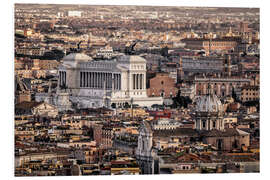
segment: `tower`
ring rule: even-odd
[[[211,55],[211,51],[212,41],[212,37],[210,35],[209,40],[209,55]]]
[[[177,73],[177,82],[181,82],[179,81],[182,80],[184,77],[183,66],[183,62],[182,57],[180,57],[179,62],[179,67]]]
[[[227,54],[226,53],[224,60],[223,67],[224,65],[224,73],[225,75],[230,77],[231,75],[231,55]]]
[[[248,23],[246,22],[240,22],[240,32],[243,33],[248,32],[249,28],[248,27]]]
[[[136,158],[141,170],[141,173],[144,174],[158,174],[159,172],[158,161],[156,157],[156,155],[152,147],[154,145],[152,144],[153,138],[153,134],[152,129],[150,125],[147,121],[143,121],[140,127],[139,132],[138,141],[138,145],[136,151]]]

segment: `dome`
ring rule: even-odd
[[[63,58],[63,61],[74,61],[78,62],[80,61],[84,61],[84,62],[92,60],[93,59],[85,54],[81,53],[72,53],[68,55]]]
[[[223,106],[220,100],[216,95],[212,94],[209,94],[202,96],[197,99],[196,104],[196,112],[223,112]]]

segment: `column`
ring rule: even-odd
[[[137,74],[135,74],[134,78],[135,76],[135,84],[134,89],[137,89]]]
[[[121,89],[120,88],[120,79],[119,74],[116,75],[117,79],[117,90]]]
[[[133,74],[132,77],[132,82],[133,86],[132,89],[135,89],[135,74]]]
[[[61,71],[59,71],[59,86],[61,86]]]
[[[107,89],[107,73],[104,73],[104,77],[105,85],[105,89]]]
[[[138,84],[137,89],[140,89],[140,74],[137,74],[137,78]]]
[[[86,87],[88,87],[88,72],[86,72]]]
[[[89,72],[89,79],[88,84],[89,82],[89,87],[91,87],[91,72]]]
[[[100,74],[101,73],[97,72],[97,87],[99,90],[100,86]]]
[[[114,75],[116,76],[116,90],[118,90],[119,82],[118,78],[118,74]]]
[[[109,86],[111,90],[112,87],[112,73],[110,73],[109,80]]]
[[[113,74],[114,88],[115,91],[117,88],[117,74]]]
[[[136,89],[138,89],[138,83],[139,85],[138,80],[138,74],[136,74]]]
[[[80,79],[79,77],[80,84],[80,88],[82,85],[81,80],[82,76],[81,71],[80,74]]]
[[[99,72],[99,87],[101,90],[102,86],[102,74],[103,73]]]
[[[83,71],[82,74],[82,87],[84,87],[84,82],[85,84],[84,80],[84,77],[85,75]]]
[[[105,73],[103,73],[103,86],[105,87],[102,87],[106,89],[106,80]]]
[[[109,87],[109,73],[106,73],[105,82],[106,80],[106,89],[110,88]]]
[[[119,90],[121,90],[121,74],[119,74]]]
[[[63,72],[61,70],[61,85],[63,85]]]
[[[84,87],[86,87],[87,79],[87,75],[85,71],[84,73]]]
[[[89,72],[89,87],[92,87],[92,72]]]
[[[96,74],[96,79],[95,77],[96,83],[95,87],[98,88],[98,72],[94,73]]]
[[[94,87],[97,88],[97,74],[98,73],[94,72]]]
[[[226,90],[226,94],[224,95],[230,95],[230,88],[229,90],[230,86],[229,83],[226,83],[225,86]]]
[[[103,71],[102,73],[101,71],[101,87],[103,90],[104,82]]]
[[[146,83],[144,76],[144,74],[142,74],[142,83],[143,81],[142,89],[145,89]]]
[[[91,72],[92,76],[91,78],[92,82],[91,85],[92,83],[92,88],[94,88],[94,72]]]
[[[113,74],[112,85],[112,90],[115,90],[115,74]]]
[[[92,72],[89,72],[89,86],[91,89],[92,85]]]
[[[64,72],[64,83],[66,87],[66,72]]]
[[[105,83],[104,82],[104,87],[106,90],[106,82],[107,84],[106,79],[106,73],[103,73],[103,77],[104,75],[103,79]]]
[[[108,76],[108,88],[111,89],[111,82],[112,84],[111,75],[113,74],[109,73]]]
[[[140,89],[142,89],[142,74],[140,74]]]
[[[101,83],[102,85],[101,80],[101,73],[100,72],[98,73],[99,75],[98,81],[99,85],[99,90],[101,87]]]
[[[96,76],[94,71],[93,73],[93,88],[95,88],[95,84],[96,80],[95,81]]]
[[[116,78],[116,74],[113,74],[113,90],[117,89]]]

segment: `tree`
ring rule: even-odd
[[[188,104],[192,103],[192,99],[191,101],[190,97],[186,96],[181,96],[181,91],[179,90],[176,97],[172,98],[173,101],[172,108],[180,108],[182,107],[187,108],[188,106]]]
[[[234,87],[232,87],[232,97],[236,103],[237,101],[238,103],[238,100]]]
[[[167,46],[161,49],[161,55],[165,57],[168,57],[168,47]]]
[[[111,107],[115,109],[116,107],[116,103],[112,103],[111,106]]]
[[[127,108],[125,109],[130,108],[130,104],[129,106],[128,102],[125,102],[124,104],[124,108]]]

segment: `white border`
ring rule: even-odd
[[[13,114],[14,109],[13,98],[13,88],[14,84],[13,77],[13,71],[14,67],[13,62],[14,29],[13,22],[14,3],[32,3],[36,4],[40,3],[45,4],[76,4],[99,5],[140,5],[163,6],[184,6],[207,7],[241,7],[260,8],[261,28],[261,65],[261,136],[261,173],[253,174],[228,174],[224,175],[216,174],[210,174],[204,175],[200,174],[194,175],[183,174],[179,175],[138,176],[95,176],[73,177],[51,177],[48,179],[55,179],[59,180],[68,179],[87,179],[91,178],[100,179],[121,179],[154,178],[171,178],[175,179],[182,178],[216,179],[241,178],[253,179],[268,175],[268,152],[269,144],[267,140],[268,135],[267,131],[270,126],[269,125],[267,115],[269,95],[269,80],[267,80],[267,74],[269,67],[269,59],[267,59],[268,54],[267,51],[269,39],[267,39],[269,32],[269,16],[270,7],[266,0],[183,0],[131,0],[127,1],[123,0],[78,0],[51,0],[9,0],[1,3],[1,16],[2,20],[1,35],[1,51],[4,56],[1,56],[1,81],[1,115],[1,139],[2,144],[1,153],[2,157],[0,162],[1,168],[1,176],[4,179],[15,179],[14,174],[14,151]],[[46,179],[49,177],[21,177],[19,179]]]

